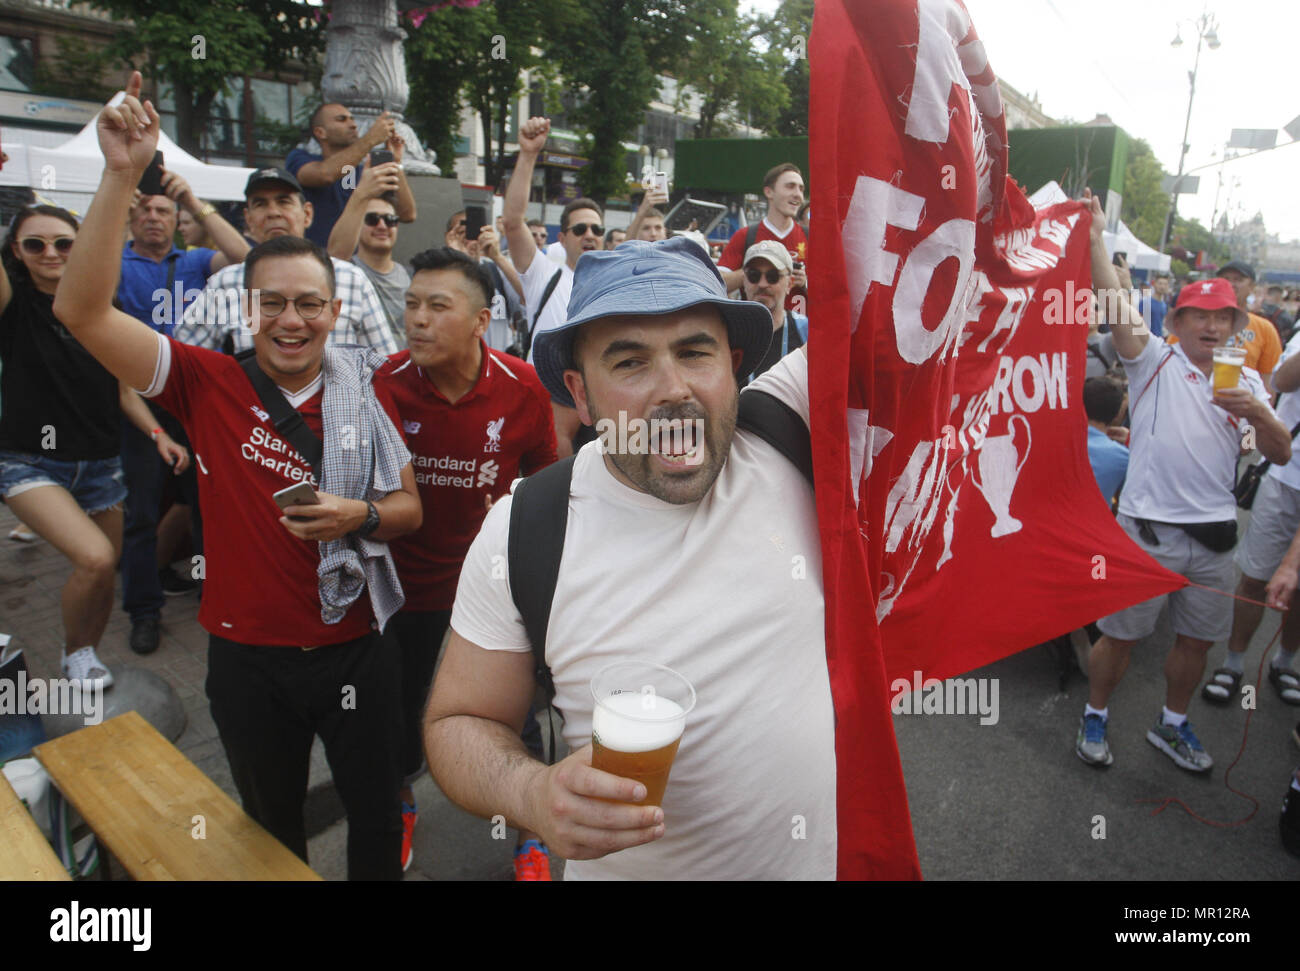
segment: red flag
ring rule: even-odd
[[[1007,175],[1005,126],[997,84],[966,10],[958,0],[820,0],[811,41],[810,184],[825,204],[815,208],[809,263],[811,296],[810,385],[817,500],[826,581],[827,649],[837,721],[840,877],[899,877],[918,872],[888,705],[893,680],[955,676],[1186,583],[1143,554],[1115,524],[1089,467],[1081,394],[1090,296],[1089,215],[1078,202],[1035,211]]]

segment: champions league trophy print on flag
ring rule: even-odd
[[[977,467],[978,477],[972,476],[972,482],[985,499],[995,517],[995,521],[989,535],[995,538],[1018,532],[1024,525],[1010,514],[1011,500],[1019,474],[1028,458],[1032,439],[1029,421],[1023,414],[1013,414],[1008,421],[1008,435],[986,436],[979,450]],[[1024,452],[1018,458],[1015,443],[1015,419],[1024,423]]]

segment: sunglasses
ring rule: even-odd
[[[387,213],[383,214],[379,213],[366,213],[364,216],[364,224],[371,227],[377,226],[381,220],[388,227],[395,227],[399,222],[399,218],[396,214]]]
[[[52,243],[57,253],[63,255],[69,253],[74,243],[74,237],[60,237],[50,240],[37,237],[26,237],[20,240],[20,245],[23,251],[31,255],[40,255],[44,253],[48,245]]]
[[[745,271],[746,278],[752,284],[758,284],[764,277],[769,285],[775,285],[780,281],[784,274],[781,270],[774,268],[764,271],[752,268]]]
[[[603,237],[605,229],[602,225],[596,224],[579,223],[569,226],[568,232],[575,236],[582,236],[590,232],[599,237]]]
[[[289,303],[293,304],[299,316],[304,320],[314,319],[321,314],[326,305],[327,301],[311,296],[302,296],[290,301],[281,295],[263,292],[259,297],[258,304],[261,315],[270,318],[274,318],[278,316],[285,310]]]

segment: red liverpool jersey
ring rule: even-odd
[[[455,403],[450,404],[404,350],[391,357],[374,381],[393,396],[411,452],[424,514],[421,529],[390,544],[406,598],[404,610],[432,611],[452,608],[462,562],[486,515],[485,496],[495,500],[507,494],[514,479],[537,471],[556,460],[556,442],[549,395],[530,364],[491,349],[481,342],[484,354],[479,377],[473,388]]]
[[[167,340],[154,383],[145,394],[179,418],[193,445],[204,524],[205,583],[198,621],[208,632],[237,642],[260,645],[319,646],[358,638],[370,630],[373,618],[369,597],[363,594],[338,624],[323,623],[318,589],[319,543],[296,538],[278,521],[283,514],[271,495],[303,480],[318,488],[307,461],[277,433],[241,364],[227,355]],[[288,398],[315,435],[322,435],[323,385],[319,382]],[[376,395],[396,426],[398,413],[390,396],[377,386]]]

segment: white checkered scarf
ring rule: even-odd
[[[321,490],[347,499],[376,500],[401,488],[401,470],[411,461],[411,455],[373,392],[372,373],[384,364],[386,358],[371,349],[352,345],[325,345],[323,361],[323,454],[320,472]],[[319,544],[320,560],[318,575],[322,622],[329,624],[338,623],[366,588],[380,629],[404,605],[404,596],[387,543],[350,534],[339,539]]]

